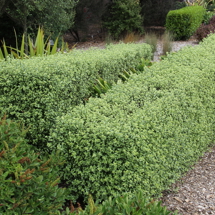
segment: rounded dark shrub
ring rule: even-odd
[[[214,16],[209,20],[209,24],[211,24],[215,25],[215,16]]]
[[[211,33],[214,33],[215,31],[215,16],[214,16],[209,20],[209,24],[206,24],[208,25],[203,24],[198,28],[195,34],[195,38],[199,41],[201,41]]]
[[[207,25],[202,24],[197,30],[195,34],[195,38],[199,41],[201,41],[211,33],[214,33],[215,31],[215,26],[211,24]]]

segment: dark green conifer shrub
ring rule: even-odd
[[[135,32],[143,33],[143,27],[142,29],[143,22],[143,18],[140,13],[141,11],[139,0],[114,0],[110,3],[108,11],[105,15],[104,18],[104,27],[108,29],[109,33],[116,39],[119,39],[120,36],[125,36],[127,32],[128,33]]]

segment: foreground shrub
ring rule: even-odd
[[[71,214],[87,215],[91,214],[92,215],[97,215],[101,214],[110,215],[122,214],[137,215],[167,215],[171,213],[172,215],[176,215],[178,213],[172,213],[165,208],[167,207],[162,207],[160,202],[154,201],[153,199],[145,198],[142,191],[141,190],[137,192],[136,192],[132,195],[127,193],[122,196],[123,195],[117,195],[116,197],[112,198],[110,197],[106,200],[100,205],[96,204],[93,200],[91,194],[88,199],[88,204],[84,211],[80,208],[75,212]]]
[[[176,10],[169,11],[166,18],[166,29],[169,31],[174,34],[174,38],[177,40],[184,39],[188,39],[198,28],[201,24],[203,20],[206,10],[201,6],[188,6],[190,7],[186,7]]]
[[[1,62],[0,73],[0,111],[5,111],[11,119],[17,119],[21,121],[27,126],[31,126],[26,136],[29,142],[41,149],[45,151],[45,147],[50,128],[54,125],[56,117],[66,113],[68,109],[86,101],[90,95],[90,87],[95,83],[97,78],[100,77],[111,83],[118,81],[118,76],[121,72],[137,65],[142,57],[148,59],[151,57],[151,47],[146,44],[119,44],[109,46],[105,49],[92,49],[84,52],[75,50],[71,53],[60,54],[44,57],[40,57],[23,60],[12,60],[5,62]]]
[[[59,157],[55,155],[51,156],[47,159],[34,152],[33,148],[27,144],[24,138],[26,131],[18,124],[9,120],[4,117],[0,122],[0,179],[1,183],[0,194],[0,214],[10,215],[19,214],[30,214],[34,215],[39,214],[57,214],[59,209],[62,209],[65,200],[68,196],[68,192],[64,188],[60,188],[57,186],[60,180],[59,171],[58,173],[59,166],[62,161]]]
[[[132,75],[126,83],[113,86],[102,98],[91,98],[85,106],[80,105],[58,119],[55,127],[52,131],[48,145],[52,150],[59,149],[67,162],[62,170],[67,181],[73,185],[71,188],[74,199],[85,197],[90,193],[98,201],[119,193],[134,192],[139,189],[143,189],[144,196],[157,196],[173,182],[192,165],[214,140],[215,119],[214,112],[215,104],[214,96],[215,88],[214,84],[215,66],[214,58],[215,36],[214,35],[197,47],[187,47],[173,55],[168,55],[166,59],[148,68],[141,75]]]

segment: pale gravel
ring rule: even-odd
[[[166,207],[171,211],[177,210],[179,214],[184,215],[215,215],[215,145],[207,152],[204,155],[192,168],[191,170],[187,172],[185,176],[183,177],[170,188],[170,190],[163,192],[163,196],[161,200]]]
[[[172,52],[176,52],[183,48],[183,47],[188,46],[193,46],[198,45],[198,43],[195,39],[191,39],[188,41],[176,41],[172,42]],[[160,57],[161,55],[162,57],[163,48],[162,41],[159,41],[157,45],[157,49],[155,53],[154,52],[154,57],[153,61],[159,61]]]

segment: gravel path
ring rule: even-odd
[[[205,153],[205,154],[196,165],[194,165],[190,171],[183,177],[179,181],[172,185],[172,187],[169,191],[165,191],[161,200],[166,207],[171,211],[178,210],[179,214],[184,215],[204,215],[215,214],[215,146]]]
[[[189,46],[193,46],[198,45],[197,41],[193,39],[188,40],[190,41],[176,41],[172,42],[172,51],[175,52],[179,51],[182,48],[189,45]],[[162,54],[162,43],[160,40],[157,45],[157,51],[155,52],[153,61],[159,61],[159,58]]]

